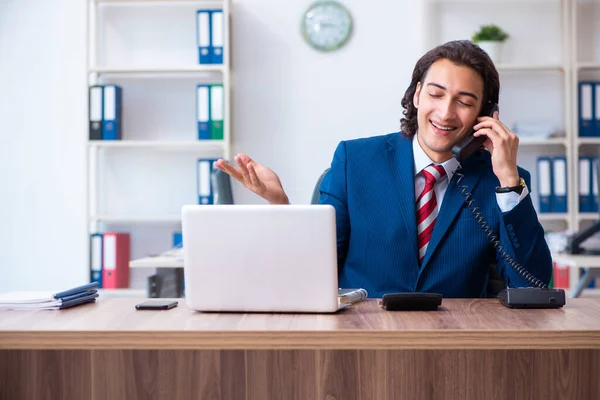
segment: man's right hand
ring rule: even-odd
[[[250,190],[266,200],[271,204],[289,204],[289,200],[283,189],[280,179],[274,171],[256,162],[244,154],[237,154],[234,159],[238,166],[233,165],[220,158],[214,165],[237,180]]]

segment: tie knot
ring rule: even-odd
[[[446,175],[445,169],[440,165],[438,165],[430,164],[430,165],[426,167],[423,169],[423,173],[428,184],[435,184],[438,179]]]

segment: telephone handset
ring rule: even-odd
[[[486,136],[474,137],[475,130],[474,130],[459,143],[452,147],[452,152],[454,157],[460,162],[468,158],[471,154],[477,150],[482,147],[483,143],[487,138]],[[480,116],[486,116],[493,117],[494,112],[499,111],[499,106],[495,103],[489,103],[484,106]]]
[[[502,304],[511,308],[558,308],[563,306],[566,302],[564,290],[550,288],[531,274],[505,250],[496,234],[483,217],[473,199],[468,186],[460,183],[464,176],[461,172],[461,166],[453,173],[457,176],[456,184],[465,198],[465,203],[482,229],[493,245],[498,255],[507,261],[508,265],[524,280],[533,287],[525,288],[507,288],[501,291],[498,297]],[[460,162],[466,159],[475,151],[479,149],[487,138],[487,136],[473,137],[474,130],[470,135],[452,148],[453,156]],[[493,117],[494,112],[499,110],[497,103],[488,103],[482,111],[481,116],[488,116]]]

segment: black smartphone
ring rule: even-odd
[[[460,162],[468,158],[469,156],[482,147],[483,143],[487,138],[486,136],[474,137],[475,130],[474,130],[459,143],[452,147],[452,152],[454,157]],[[488,103],[483,109],[480,116],[486,116],[493,117],[494,112],[499,111],[499,106],[495,103]]]
[[[135,308],[138,310],[167,310],[175,307],[178,305],[178,301],[170,300],[150,300],[136,305]]]

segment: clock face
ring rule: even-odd
[[[319,1],[310,6],[303,16],[302,25],[302,32],[306,41],[317,50],[326,51],[336,50],[346,43],[350,35],[352,28],[352,17],[346,8],[340,4],[334,1]]]

